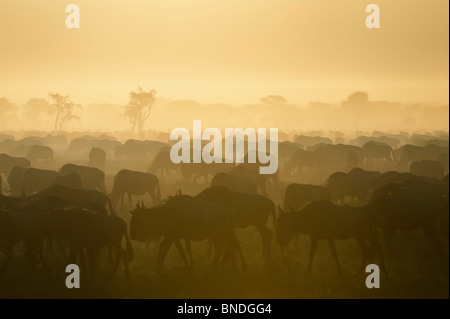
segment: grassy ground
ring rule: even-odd
[[[105,250],[102,255],[97,276],[81,276],[81,288],[69,290],[65,286],[64,264],[60,258],[48,256],[52,267],[52,274],[48,275],[40,266],[31,275],[28,263],[20,258],[20,248],[16,252],[16,258],[10,263],[7,273],[0,281],[0,298],[449,298],[448,253],[440,260],[421,233],[399,235],[394,243],[397,253],[386,253],[388,267],[390,272],[389,277],[381,275],[380,289],[366,289],[365,284],[366,274],[358,275],[357,271],[360,265],[361,257],[356,243],[351,240],[337,242],[337,249],[344,271],[342,275],[338,273],[326,242],[319,243],[311,274],[305,274],[308,256],[309,240],[302,236],[298,248],[291,244],[286,251],[286,260],[282,259],[279,251],[274,244],[272,258],[269,263],[262,262],[260,256],[260,245],[258,235],[250,229],[238,232],[248,264],[248,271],[236,273],[229,267],[224,267],[213,273],[208,271],[207,248],[206,243],[196,243],[193,247],[196,264],[193,269],[186,269],[174,247],[170,250],[162,272],[156,272],[153,267],[156,250],[156,244],[143,245],[135,243],[136,260],[131,263],[131,279],[126,281],[122,265],[113,277]]]

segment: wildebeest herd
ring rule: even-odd
[[[431,258],[448,259],[449,221],[449,157],[448,133],[419,134],[374,132],[371,136],[360,136],[350,139],[291,134],[290,140],[279,141],[279,169],[275,175],[259,175],[259,163],[213,163],[173,164],[170,159],[171,143],[154,140],[127,140],[122,142],[111,136],[83,136],[57,135],[17,137],[0,133],[0,278],[10,276],[12,264],[27,263],[31,272],[39,271],[50,274],[61,271],[63,266],[72,263],[80,265],[83,275],[94,277],[109,267],[113,273],[120,267],[124,268],[126,279],[134,276],[129,267],[143,255],[135,252],[150,251],[155,256],[154,269],[164,271],[164,261],[173,243],[176,248],[178,261],[189,269],[198,268],[197,259],[208,259],[207,271],[231,267],[233,273],[248,273],[256,261],[248,259],[249,249],[258,249],[257,263],[269,266],[276,261],[294,258],[292,249],[308,250],[308,260],[304,262],[306,272],[314,271],[313,261],[319,240],[325,239],[329,247],[328,257],[338,266],[336,272],[352,272],[341,265],[336,240],[354,239],[361,251],[359,272],[363,272],[368,263],[378,263],[386,276],[390,273],[390,264],[401,259],[401,253],[413,235],[412,247],[419,239],[431,247]],[[256,231],[257,240],[246,242],[252,229]],[[205,251],[201,253],[197,242],[205,243]]]

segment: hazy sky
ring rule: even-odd
[[[127,103],[129,91],[140,85],[147,89],[156,88],[160,97],[193,99],[203,102],[226,102],[236,104],[253,102],[268,94],[282,94],[293,102],[304,103],[311,100],[338,102],[355,90],[366,90],[372,99],[385,99],[405,102],[418,101],[448,102],[449,25],[449,0],[339,0],[131,0],[123,1],[101,0],[0,0],[0,96],[6,96],[16,103],[22,103],[32,96],[45,97],[49,91],[72,95],[74,101],[82,103],[97,102]],[[365,6],[370,3],[379,4],[381,11],[381,29],[366,29],[365,24]],[[65,25],[65,6],[71,2],[79,5],[81,13],[81,28],[69,30]]]

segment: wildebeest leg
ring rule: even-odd
[[[82,267],[86,272],[86,273],[88,272],[86,264],[85,255],[83,251],[81,250],[80,254],[80,258]]]
[[[129,268],[125,250],[120,246],[120,243],[116,243],[114,246],[115,248],[115,252],[117,257],[115,263],[113,270],[113,276],[116,272],[121,259],[122,260],[124,265],[125,271],[126,279],[129,279]]]
[[[246,269],[247,265],[243,254],[242,251],[240,243],[236,238],[233,243],[233,248],[236,248],[237,250],[242,263],[243,268]]]
[[[342,268],[339,261],[336,249],[334,240],[332,239],[327,239],[328,244],[332,255],[336,262],[338,269],[339,273],[342,273]]]
[[[89,256],[90,260],[90,264],[91,272],[92,274],[96,273],[96,263],[99,251],[91,247],[86,247],[86,250]],[[82,255],[84,254],[83,249],[81,249],[80,252]]]
[[[193,267],[194,263],[194,261],[192,255],[191,245],[189,240],[185,240],[185,244],[186,250],[188,254],[190,261],[190,267]]]
[[[363,273],[364,270],[369,256],[368,251],[368,247],[365,242],[365,240],[361,238],[357,238],[357,242],[359,247],[360,247],[362,253],[363,259],[361,266],[358,272],[359,274]]]
[[[213,270],[217,268],[217,265],[219,261],[222,254],[223,250],[224,247],[217,242],[216,241],[212,241],[212,243],[214,247],[214,251],[215,251],[213,260],[211,264],[211,267]]]
[[[181,257],[185,263],[186,267],[189,267],[188,259],[187,261],[186,255],[182,246],[180,240],[175,240],[174,242],[177,249]]]
[[[316,248],[317,248],[318,239],[311,237],[311,244],[309,256],[309,260],[308,264],[307,273],[310,273],[311,271],[311,269],[312,263]]]
[[[172,243],[172,240],[168,239],[169,238],[165,238],[161,241],[158,254],[155,266],[158,271],[160,271],[162,267],[163,263],[163,262]]]
[[[128,195],[128,200],[130,208],[132,205],[132,197],[130,193],[126,194]]]
[[[111,245],[107,245],[108,252],[110,264],[113,265],[114,263],[114,255],[113,257],[114,252],[113,248],[115,248]],[[118,256],[116,252],[116,259],[120,258],[119,257],[119,254]]]
[[[257,226],[257,229],[261,237],[262,241],[262,258],[267,260],[268,261],[270,257],[270,247],[272,235],[272,231],[269,229],[264,225],[262,226]]]
[[[147,192],[152,199],[153,206],[154,205],[158,204],[157,203],[157,199],[155,194],[154,193],[154,192],[147,191]]]

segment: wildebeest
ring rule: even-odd
[[[289,242],[295,234],[302,233],[310,236],[311,240],[311,244],[307,272],[311,271],[312,263],[316,248],[319,240],[326,239],[333,257],[336,261],[339,272],[343,271],[342,270],[338,257],[334,241],[336,239],[344,239],[355,238],[362,252],[363,260],[360,270],[361,273],[366,265],[366,261],[373,257],[375,252],[374,248],[381,250],[380,245],[377,241],[375,224],[372,211],[366,207],[360,207],[338,206],[326,201],[320,201],[307,204],[304,208],[299,211],[285,212],[279,208],[282,214],[280,215],[277,226],[277,242],[283,249]],[[384,270],[384,261],[382,261],[382,266]]]
[[[73,172],[77,172],[80,176],[82,181],[83,186],[85,189],[98,190],[102,192],[106,192],[105,185],[105,174],[99,169],[94,167],[82,166],[77,165],[69,163],[62,166],[59,171],[61,175],[65,175],[69,174]]]
[[[78,189],[74,189],[61,185],[53,185],[41,191],[42,192],[32,195],[37,198],[48,196],[57,197],[64,200],[82,203],[92,203],[99,206],[103,207],[109,211],[110,215],[116,215],[115,211],[108,196],[101,192],[93,190]],[[100,214],[103,212],[99,212]]]
[[[211,187],[218,186],[222,186],[240,193],[257,194],[258,188],[254,181],[248,179],[222,172],[215,174],[210,184]]]
[[[358,154],[362,151],[359,147],[353,145],[337,144],[338,145],[330,144],[317,147],[314,151],[319,154],[324,158],[328,159],[328,168],[334,167],[340,170],[349,168],[351,165],[350,169],[356,167],[358,164],[359,158]],[[349,154],[354,154],[357,156],[353,156],[351,164],[348,162]]]
[[[123,169],[118,172],[114,179],[114,185],[111,194],[111,200],[113,207],[117,207],[118,202],[120,197],[123,205],[123,196],[128,193],[129,204],[132,205],[131,199],[131,195],[143,195],[147,192],[151,197],[154,205],[158,204],[161,199],[159,181],[156,175],[148,173]]]
[[[80,175],[76,172],[74,172],[64,175],[59,175],[54,179],[53,184],[54,185],[62,185],[70,188],[77,189],[81,189],[82,187],[82,183]]]
[[[295,143],[299,143],[307,147],[313,146],[321,143],[326,144],[331,144],[334,142],[329,138],[317,136],[311,136],[299,135],[294,137],[294,141]]]
[[[16,166],[14,167],[13,167],[9,173],[7,180],[9,187],[9,191],[11,195],[11,196],[18,197],[23,195],[23,180],[24,174],[27,169],[22,167]]]
[[[424,176],[434,178],[441,178],[444,176],[445,172],[445,168],[443,164],[437,161],[425,160],[421,160],[423,161],[415,161],[411,163],[410,168],[410,172],[415,175]]]
[[[246,166],[242,165],[238,165],[228,171],[228,174],[249,180],[256,184],[259,189],[260,193],[265,196],[267,196],[267,179],[266,175],[259,174],[259,172],[255,170],[247,168]]]
[[[102,149],[97,147],[93,147],[90,151],[89,156],[89,166],[98,168],[103,171],[105,167],[106,157],[106,152]]]
[[[428,160],[436,160],[441,153],[449,153],[449,147],[442,147],[431,144],[423,147],[407,144],[394,151],[394,155],[397,161],[398,165],[402,167],[407,168],[410,163],[415,161]]]
[[[361,148],[361,152],[362,162],[366,161],[368,165],[373,163],[373,159],[384,159],[388,163],[393,163],[392,152],[393,151],[392,147],[385,143],[371,141],[367,141]]]
[[[68,150],[71,151],[77,151],[77,152],[90,150],[92,147],[96,147],[101,148],[106,151],[112,151],[117,148],[121,146],[121,143],[115,140],[107,139],[103,139],[91,136],[85,136],[87,135],[81,137],[73,139],[70,143]]]
[[[53,149],[47,146],[41,145],[32,145],[28,151],[25,157],[34,163],[41,162],[53,161],[54,160],[53,155]]]
[[[232,218],[231,218],[233,226],[239,228],[246,228],[250,226],[254,226],[260,234],[262,241],[262,248],[263,258],[269,258],[270,254],[270,248],[272,235],[272,231],[266,226],[268,217],[271,216],[274,228],[276,224],[276,215],[274,203],[269,199],[263,196],[256,194],[251,194],[239,193],[222,186],[218,186],[205,189],[199,194],[195,198],[208,201],[218,202],[228,207],[232,210]]]
[[[354,168],[349,173],[337,172],[330,175],[327,180],[326,186],[330,191],[332,201],[340,200],[344,201],[345,197],[347,196],[351,197],[352,201],[356,198],[358,201],[363,202],[367,199],[367,196],[375,180],[381,173],[374,171],[367,171],[360,168]]]
[[[147,209],[141,206],[131,211],[132,216],[130,224],[130,235],[131,239],[143,242],[156,237],[163,236],[160,246],[156,264],[157,269],[161,269],[163,264],[164,259],[172,243],[176,244],[179,251],[186,264],[188,264],[184,251],[179,240],[192,241],[202,241],[208,238],[214,247],[215,253],[211,266],[215,268],[224,252],[232,259],[233,251],[237,248],[243,263],[245,263],[231,222],[231,214],[229,209],[225,206],[219,203],[205,201],[184,195],[171,198],[159,206]]]
[[[23,174],[22,187],[24,195],[31,195],[40,191],[52,185],[58,174],[56,171],[39,169],[33,168],[27,168]]]
[[[20,211],[8,211],[0,209],[0,250],[4,252],[7,258],[7,262],[12,256],[13,246],[22,241],[24,242],[25,248],[25,252],[24,256],[34,265],[39,257],[48,273],[49,271],[43,252],[43,229],[42,220],[38,214],[34,213],[28,213]],[[7,266],[5,265],[5,271]]]
[[[441,244],[438,233],[437,223],[439,216],[438,208],[430,202],[419,199],[409,198],[403,198],[394,194],[375,198],[370,204],[377,213],[375,213],[377,226],[383,231],[389,243],[391,242],[396,230],[410,230],[422,229],[431,244],[436,248],[438,253],[441,254]]]
[[[173,163],[171,159],[170,158],[170,151],[164,150],[160,150],[153,160],[151,164],[148,169],[149,174],[150,173],[154,173],[156,174],[160,169],[160,175],[161,179],[163,176],[163,172],[166,171],[168,177],[170,177],[169,172],[171,170],[176,170],[180,168],[181,167],[177,164]]]
[[[152,156],[156,155],[159,150],[164,147],[169,146],[168,144],[157,141],[147,140],[143,141],[131,139],[128,139],[124,144],[117,147],[115,151],[115,156],[118,158],[123,157],[127,157],[131,158],[136,157],[143,157]]]
[[[326,188],[322,186],[313,185],[305,184],[300,184],[294,183],[287,186],[284,195],[284,200],[283,204],[284,210],[290,209],[297,210],[301,208],[306,204],[310,202],[319,201],[330,201],[330,191]]]
[[[90,257],[91,271],[94,272],[96,262],[99,252],[102,247],[114,248],[116,255],[116,260],[113,272],[117,269],[118,264],[122,260],[125,267],[126,277],[129,278],[128,262],[133,259],[133,249],[128,236],[126,221],[116,216],[91,214],[87,211],[77,208],[73,208],[68,210],[52,212],[48,218],[46,230],[46,234],[49,238],[58,240],[65,239],[70,247],[69,263],[76,263],[76,259],[79,254],[84,266],[84,248]],[[123,249],[121,244],[123,237],[126,242],[126,250]]]
[[[328,162],[322,155],[313,151],[301,150],[297,150],[286,163],[286,172],[288,176],[291,175],[297,171],[300,173],[304,170],[305,166],[310,168],[313,167],[319,171],[323,171],[322,170]]]
[[[45,140],[47,141],[47,145],[55,149],[62,149],[66,148],[68,144],[67,137],[64,135],[63,134],[57,135],[47,134],[49,135],[45,136]]]
[[[21,157],[12,157],[6,154],[0,154],[0,174],[5,174],[3,175],[8,176],[12,168],[16,166],[24,168],[27,168],[31,166],[31,164],[29,160],[25,158]]]

